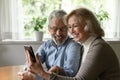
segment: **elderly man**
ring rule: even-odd
[[[51,35],[52,39],[49,40],[45,42],[38,48],[37,52],[39,55],[40,59],[43,64],[44,62],[46,66],[49,73],[54,72],[61,75],[70,76],[75,76],[79,68],[80,64],[80,51],[81,47],[80,44],[76,43],[73,39],[68,36],[68,30],[66,24],[65,18],[66,14],[66,12],[62,10],[56,10],[52,12],[49,17],[49,23],[48,28],[49,32]],[[19,72],[19,77],[22,79],[32,80],[28,78],[34,78],[33,76],[29,76],[29,75],[33,75],[34,74],[28,71],[20,73]],[[37,80],[39,79],[37,76]]]

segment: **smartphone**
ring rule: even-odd
[[[32,46],[26,45],[24,46],[25,52],[27,50],[29,53],[31,57],[33,62],[37,62],[36,61],[34,53]]]

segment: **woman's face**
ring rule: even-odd
[[[78,41],[82,42],[83,37],[84,33],[84,29],[85,23],[84,22],[79,20],[79,18],[73,15],[74,16],[70,16],[68,20],[68,29],[71,35],[73,36],[74,40],[78,42]]]

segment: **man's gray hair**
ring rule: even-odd
[[[67,14],[64,10],[55,10],[51,12],[50,15],[48,19],[48,23],[50,23],[51,19],[56,18],[63,19],[63,20],[66,25],[66,21],[65,18]]]

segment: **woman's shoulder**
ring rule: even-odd
[[[102,59],[103,59],[103,58],[107,60],[108,58],[108,60],[112,59],[113,60],[117,60],[117,56],[115,52],[111,46],[104,40],[101,38],[96,39],[93,43],[94,44],[91,44],[89,51],[91,53],[93,53],[91,54],[99,57]],[[107,56],[107,57],[106,58],[106,56]]]
[[[91,45],[92,47],[96,46],[100,46],[97,48],[101,47],[102,49],[102,47],[107,48],[111,48],[110,44],[108,42],[101,38],[96,38]]]

